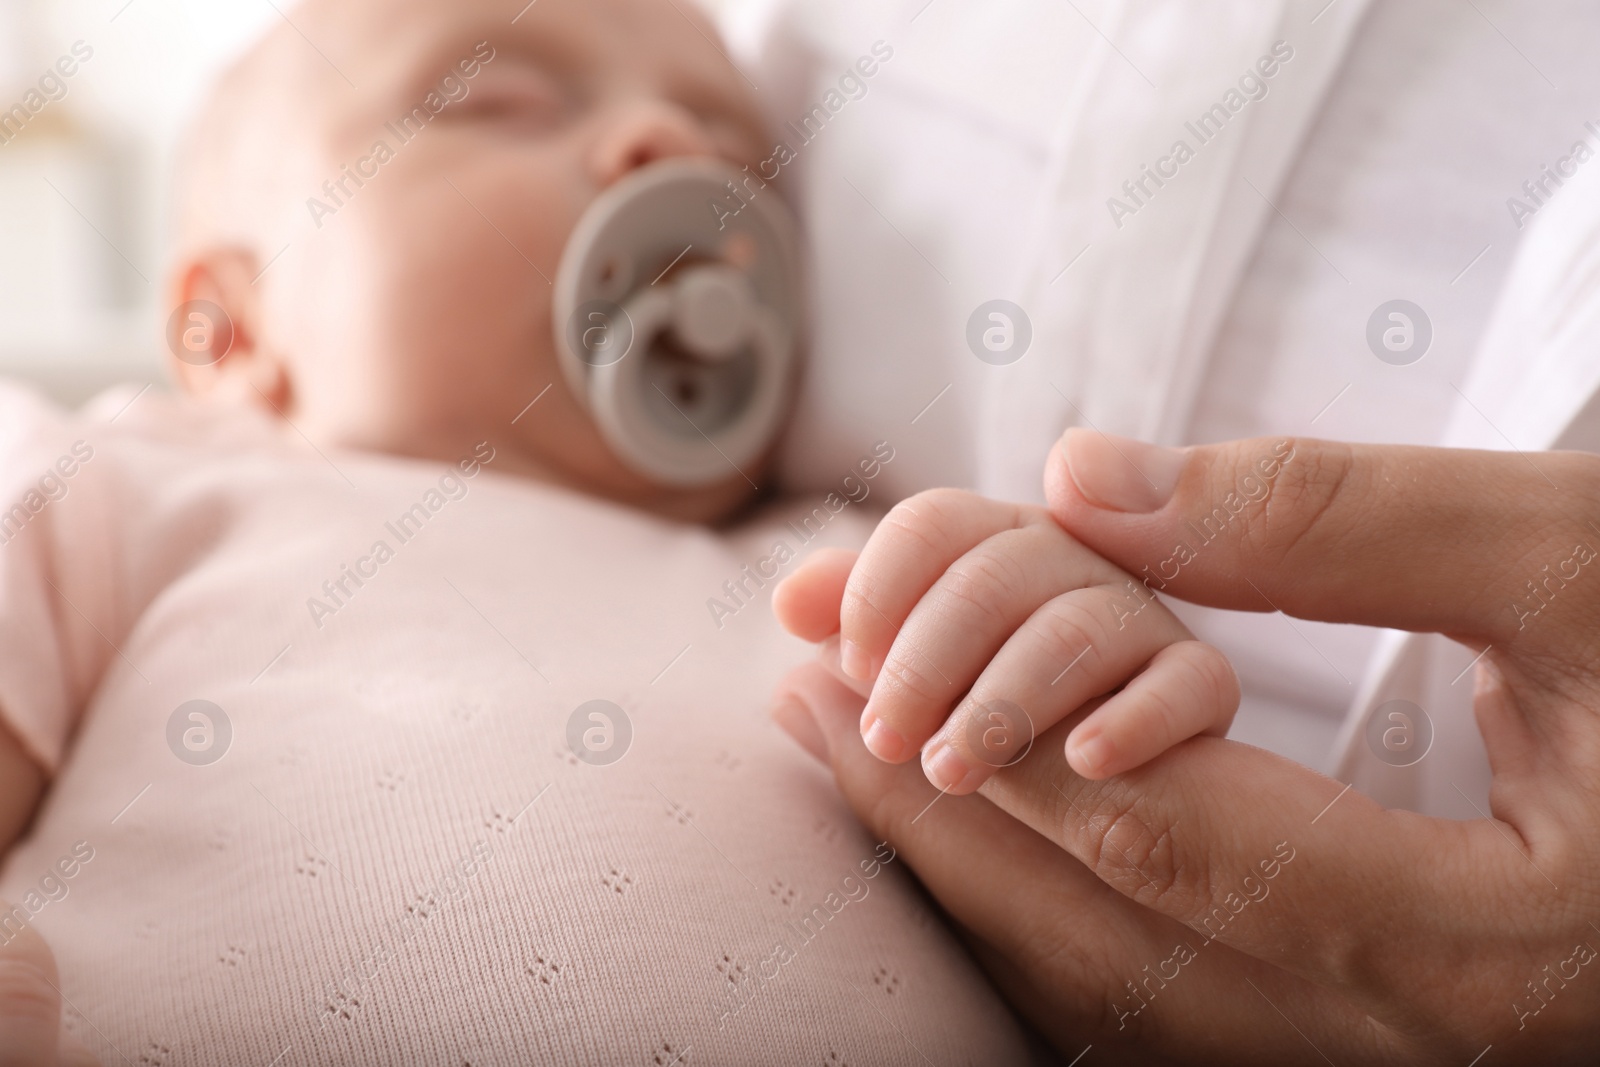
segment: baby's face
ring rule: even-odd
[[[452,460],[487,438],[497,449],[496,469],[526,473],[682,518],[705,519],[726,513],[749,489],[742,474],[706,491],[658,490],[616,461],[560,373],[554,351],[551,286],[566,241],[581,213],[599,193],[640,166],[671,156],[712,156],[751,166],[766,155],[760,119],[741,80],[688,0],[536,0],[520,12],[505,0],[347,0],[307,4],[290,15],[304,36],[279,42],[314,86],[286,86],[302,105],[267,126],[289,184],[254,255],[265,272],[254,285],[259,303],[247,340],[286,374],[279,412],[313,442]],[[208,376],[179,366],[186,383],[205,390]]]

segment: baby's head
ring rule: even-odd
[[[743,473],[699,490],[663,490],[618,461],[558,369],[552,325],[551,282],[573,226],[596,196],[645,164],[676,156],[707,156],[754,167],[767,153],[759,114],[707,25],[688,3],[671,0],[536,0],[524,9],[502,0],[308,0],[226,75],[195,125],[180,175],[179,232],[169,287],[170,307],[202,299],[223,308],[234,329],[204,358],[173,361],[182,387],[208,400],[257,406],[315,443],[455,461],[487,438],[497,449],[496,468],[535,476],[679,518],[701,521],[728,514],[751,490]]]

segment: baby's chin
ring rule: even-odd
[[[768,468],[767,456],[746,472],[730,469],[727,477],[705,486],[689,488],[662,486],[634,471],[599,443],[597,433],[577,431],[564,435],[570,441],[588,438],[586,462],[578,463],[570,449],[552,448],[547,442],[517,433],[513,426],[498,432],[467,431],[434,433],[397,431],[321,435],[318,445],[328,449],[362,451],[450,465],[492,454],[482,469],[497,475],[551,486],[685,524],[719,526],[736,520],[766,494],[762,479]],[[472,425],[491,426],[505,421],[494,414]],[[285,438],[304,445],[297,431],[285,425]]]
[[[688,488],[664,486],[651,482],[608,454],[604,461],[608,469],[602,477],[565,475],[555,476],[535,459],[516,474],[592,495],[672,521],[707,526],[720,526],[740,519],[758,500],[770,495],[762,490],[761,479],[767,468],[765,460],[754,469],[744,473],[730,470],[728,477],[706,486]]]

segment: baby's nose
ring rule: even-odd
[[[715,154],[714,144],[699,120],[687,111],[667,101],[651,99],[620,104],[609,116],[590,153],[590,167],[593,178],[604,189],[636,169],[665,158]]]

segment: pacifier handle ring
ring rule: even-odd
[[[743,411],[713,437],[694,423],[669,396],[667,400],[700,436],[691,438],[656,424],[643,398],[648,367],[646,352],[649,341],[670,323],[670,300],[658,293],[647,293],[624,307],[635,326],[635,349],[620,361],[592,368],[589,395],[593,416],[620,458],[631,467],[660,484],[682,488],[701,486],[739,475],[760,458],[770,444],[783,411],[791,363],[784,351],[791,345],[784,324],[769,308],[756,308],[748,346],[757,363],[754,390]]]

